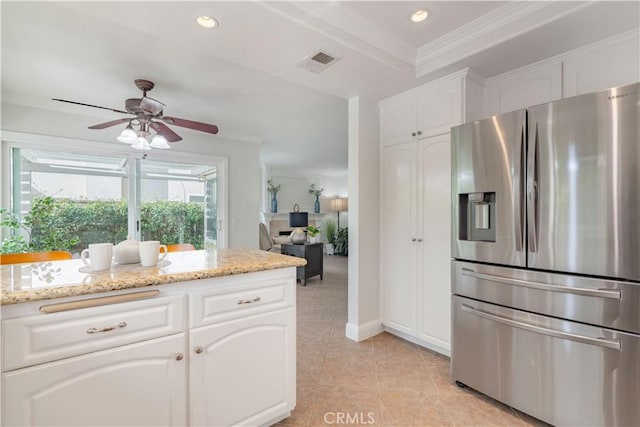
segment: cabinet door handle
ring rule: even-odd
[[[238,305],[255,303],[256,302],[258,302],[262,299],[259,297],[255,297],[254,299],[240,300],[236,301]]]
[[[200,346],[196,346],[194,350],[195,350],[195,353],[200,354],[202,353],[204,349]]]
[[[182,353],[177,353],[176,356],[176,360],[179,361],[183,360],[184,356]]]
[[[102,328],[101,329],[95,328],[91,328],[87,329],[86,333],[88,334],[92,334],[112,331],[116,329],[123,328],[127,326],[127,322],[121,322],[116,325]]]
[[[415,137],[417,135],[416,132],[412,132],[411,135],[413,137]]]
[[[412,238],[411,239],[412,242],[416,242],[417,239],[414,237]]]
[[[418,136],[423,134],[422,133],[421,131],[417,131],[417,134]]]
[[[423,239],[419,237],[417,238],[416,239],[417,242],[422,242],[423,240]]]

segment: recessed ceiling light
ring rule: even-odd
[[[414,22],[421,22],[427,19],[429,15],[429,11],[427,10],[418,10],[412,14],[411,19]]]
[[[196,22],[201,26],[205,28],[215,28],[219,25],[218,24],[217,20],[209,16],[201,16],[197,17]]]

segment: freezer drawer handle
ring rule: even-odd
[[[500,283],[542,290],[580,295],[621,300],[621,291],[613,289],[593,289],[574,287],[565,287],[541,283],[522,280],[487,274],[479,273],[469,269],[463,268],[462,271],[462,275],[475,278],[487,280]]]
[[[594,338],[586,336],[563,332],[521,322],[506,318],[479,310],[466,304],[462,304],[461,309],[466,312],[486,319],[532,332],[554,337],[597,346],[617,350],[621,350],[621,343],[617,340],[610,340],[602,338]]]

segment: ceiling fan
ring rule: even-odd
[[[125,101],[125,111],[116,109],[67,100],[54,98],[53,100],[63,102],[96,108],[104,109],[118,113],[135,115],[131,118],[127,117],[91,126],[88,129],[102,129],[128,122],[127,126],[117,138],[121,142],[131,144],[133,148],[141,150],[149,150],[153,148],[166,149],[170,148],[168,142],[176,142],[183,139],[164,123],[214,134],[218,134],[218,127],[214,125],[170,116],[164,116],[163,111],[165,104],[147,96],[147,92],[154,88],[154,83],[148,80],[136,79],[135,84],[143,93],[142,98],[130,98]],[[156,132],[150,144],[146,137],[151,135],[151,129]]]

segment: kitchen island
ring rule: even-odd
[[[269,425],[288,416],[295,405],[296,327],[295,290],[296,267],[304,264],[306,260],[255,250],[223,249],[211,252],[199,251],[171,253],[155,267],[144,268],[138,265],[114,265],[109,271],[90,273],[79,260],[72,260],[0,266],[2,288],[2,425]]]

